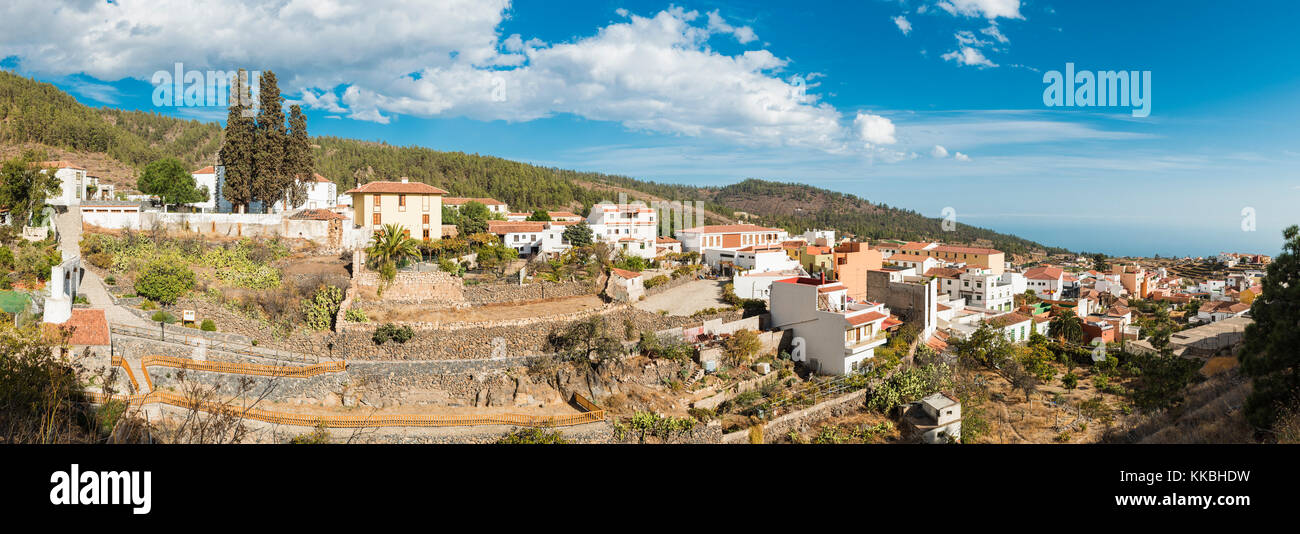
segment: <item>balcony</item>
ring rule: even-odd
[[[882,331],[873,336],[854,341],[845,341],[845,355],[854,355],[884,344],[887,340],[887,335]]]

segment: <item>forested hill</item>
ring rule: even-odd
[[[755,222],[801,233],[806,228],[829,228],[867,238],[930,239],[956,243],[982,243],[1016,254],[1045,247],[1015,236],[959,224],[955,232],[942,232],[939,219],[925,217],[918,213],[871,203],[864,199],[811,186],[750,179],[724,187],[701,187],[643,181],[627,177],[543,167],[483,155],[441,151],[415,146],[404,147],[332,137],[314,137],[317,171],[346,189],[366,180],[405,177],[439,186],[459,196],[490,196],[506,202],[516,211],[561,207],[580,210],[600,200],[615,200],[618,191],[626,191],[633,200],[665,199],[703,201],[711,224],[733,218],[736,210],[756,216]],[[219,124],[179,119],[149,112],[86,107],[55,86],[0,70],[0,145],[37,144],[60,150],[102,154],[135,170],[158,158],[172,156],[197,167],[214,163],[223,135]]]

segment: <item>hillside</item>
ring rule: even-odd
[[[942,232],[939,219],[926,217],[916,212],[872,203],[859,197],[805,185],[752,179],[722,187],[700,187],[644,181],[628,177],[537,166],[490,156],[441,151],[415,146],[404,147],[332,137],[314,138],[317,171],[347,189],[360,181],[405,177],[439,186],[459,196],[491,196],[506,202],[516,211],[562,207],[578,210],[602,200],[615,200],[618,192],[626,192],[634,200],[691,200],[704,202],[707,223],[728,222],[738,210],[756,216],[756,222],[799,233],[808,228],[829,228],[867,238],[928,239],[993,246],[1013,254],[1046,248],[1032,241],[986,229],[959,224],[955,232]],[[214,163],[222,138],[220,124],[179,119],[150,112],[87,107],[54,86],[0,70],[0,155],[10,156],[28,148],[44,148],[54,157],[79,161],[92,173],[128,187],[133,186],[132,171],[160,157],[176,157],[195,167]]]

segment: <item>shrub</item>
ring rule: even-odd
[[[386,323],[375,330],[372,339],[375,343],[381,345],[390,340],[403,344],[411,339],[415,335],[411,327],[404,325],[400,327],[392,323]]]
[[[343,291],[337,287],[328,285],[322,285],[316,291],[312,298],[302,301],[302,312],[305,324],[315,330],[325,330],[330,328],[336,315],[343,297]]]
[[[553,430],[547,430],[540,428],[527,428],[519,429],[517,428],[506,434],[496,441],[497,444],[566,444],[568,442],[559,431]]]
[[[156,261],[147,266],[144,271],[136,281],[134,288],[139,295],[166,304],[174,304],[176,300],[194,287],[196,282],[194,272],[184,265],[172,262]]]
[[[217,329],[215,323],[210,319],[204,319],[201,324],[200,328],[202,331],[215,332]]]
[[[142,310],[150,311],[148,310],[154,310],[158,308],[157,304],[150,300],[145,300],[140,306]]]
[[[114,258],[112,254],[102,252],[91,254],[86,257],[88,262],[92,265],[98,268],[107,270],[112,268],[114,264]]]
[[[669,281],[668,277],[664,275],[659,275],[645,281],[643,285],[646,289],[650,289],[657,286]]]
[[[107,285],[114,286],[117,284],[115,277],[110,275],[105,278],[104,281]]]
[[[152,315],[152,320],[156,322],[160,322],[170,324],[176,321],[175,317],[169,313],[165,311],[158,311]]]
[[[368,322],[369,320],[368,316],[364,310],[356,308],[348,310],[345,314],[345,320],[353,322],[364,323]]]

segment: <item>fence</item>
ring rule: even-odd
[[[181,333],[176,332],[174,327],[164,332],[160,329],[146,328],[127,325],[114,325],[110,327],[111,333],[116,334],[196,346],[202,346],[212,350],[259,358],[265,358],[306,363],[318,361],[319,358],[311,357],[298,353],[273,349],[266,349],[247,344],[216,339],[207,336]]]
[[[574,400],[585,412],[567,415],[546,415],[506,414],[445,416],[418,414],[367,415],[363,416],[298,414],[237,406],[215,402],[199,401],[166,391],[152,391],[152,383],[147,368],[152,365],[218,372],[252,374],[262,376],[305,378],[329,372],[340,372],[346,370],[346,362],[329,362],[308,366],[282,366],[220,362],[205,362],[170,356],[146,356],[141,359],[142,372],[152,392],[146,394],[115,397],[93,392],[87,393],[93,402],[103,403],[115,398],[136,407],[159,403],[212,413],[229,415],[274,424],[309,426],[323,426],[329,428],[416,427],[438,427],[492,425],[508,425],[532,427],[563,427],[604,421],[605,411],[578,393],[574,393]],[[128,375],[138,391],[134,375],[121,357],[112,357],[112,364],[126,368]]]

